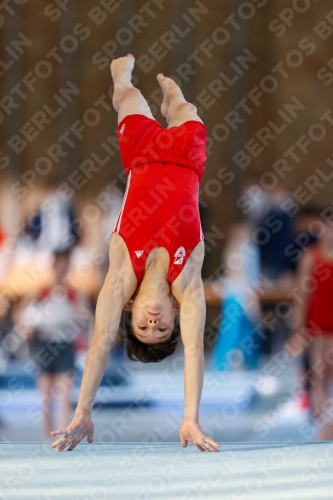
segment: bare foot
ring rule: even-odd
[[[168,116],[167,115],[170,102],[170,98],[175,96],[178,94],[180,99],[184,99],[185,100],[181,91],[177,84],[170,78],[166,77],[161,73],[156,76],[158,82],[162,89],[164,95],[163,100],[161,106],[161,112],[164,117]]]
[[[135,59],[132,54],[129,54],[125,57],[121,57],[113,60],[110,65],[111,73],[114,83],[119,80],[131,80],[132,72],[134,67]]]
[[[135,59],[132,54],[129,54],[125,57],[121,57],[113,60],[110,65],[111,73],[113,80],[114,84],[113,105],[116,111],[118,111],[120,106],[121,96],[125,89],[129,87],[133,87],[132,82],[131,84],[132,72],[134,67]]]

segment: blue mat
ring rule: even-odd
[[[311,443],[297,444],[269,443],[263,444],[223,443],[220,453],[201,452],[192,446],[184,449],[177,443],[121,443],[113,444],[107,443],[81,444],[72,452],[56,452],[46,443],[0,443],[0,499],[27,500],[46,499],[114,499],[131,500],[166,499],[266,500],[328,500],[333,498],[332,468],[333,464],[333,443]]]

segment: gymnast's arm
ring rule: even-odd
[[[203,336],[205,324],[206,312],[202,281],[200,277],[194,277],[190,282],[183,292],[180,304],[180,325],[181,335],[184,346],[184,388],[185,394],[184,417],[184,421],[199,421],[199,408],[203,383],[204,363],[204,353]]]
[[[88,435],[88,442],[92,442],[93,436],[93,424],[91,420],[91,412],[96,394],[104,373],[112,344],[118,331],[123,306],[130,298],[136,283],[132,279],[128,280],[128,268],[123,258],[124,254],[114,242],[118,235],[113,235],[110,245],[110,267],[97,301],[95,319],[95,328],[92,343],[86,361],[81,384],[79,399],[73,420],[67,428],[52,432],[51,435],[55,436],[60,434],[64,437],[60,438],[51,446],[61,452],[69,443],[68,451],[72,450],[84,437]]]
[[[180,430],[180,434],[182,446],[186,447],[189,441],[203,451],[217,451],[220,445],[206,435],[201,428],[199,424],[199,408],[202,390],[204,373],[204,333],[206,314],[206,308],[203,285],[201,277],[201,266],[198,266],[198,254],[202,253],[203,259],[203,243],[200,248],[195,249],[187,264],[187,272],[185,275],[185,279],[180,287],[176,287],[174,295],[180,304],[180,325],[181,335],[184,346],[184,391],[185,395],[184,410],[184,420]]]
[[[115,280],[112,270],[109,270],[97,301],[95,317],[95,325],[93,337],[86,361],[81,384],[80,393],[75,415],[86,414],[90,415],[95,397],[103,376],[105,370],[111,347],[118,331],[124,300],[122,278],[118,276],[118,280]]]
[[[220,445],[204,433],[199,424],[199,408],[203,384],[204,368],[204,344],[203,340],[206,314],[206,308],[204,296],[203,284],[200,275],[196,274],[185,289],[180,302],[180,324],[181,334],[184,345],[184,390],[185,394],[184,413],[184,418],[183,423],[180,429],[180,435],[182,446],[187,447],[188,441],[192,442],[196,447],[202,451],[210,451],[217,452]]]

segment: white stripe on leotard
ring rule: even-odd
[[[123,201],[122,206],[119,213],[115,227],[113,232],[119,233],[121,223],[123,212],[125,205],[129,189],[131,176],[131,170],[128,177],[128,179],[127,184],[125,192]]]
[[[202,228],[200,215],[199,206],[200,201],[199,198],[200,198],[199,191],[200,186],[198,186],[198,212],[200,228],[200,240],[203,240],[204,238],[204,234]]]

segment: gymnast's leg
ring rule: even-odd
[[[180,125],[191,120],[203,122],[197,114],[197,108],[192,104],[186,101],[180,88],[171,78],[166,77],[162,74],[158,74],[157,79],[163,91],[164,96],[161,108],[162,115],[166,118],[168,124],[168,128]]]
[[[127,115],[136,114],[141,114],[150,118],[154,119],[148,104],[139,90],[132,85],[131,81],[135,60],[133,55],[129,54],[125,57],[123,57],[113,60],[110,67],[114,85],[113,104],[114,108],[118,113],[118,125]]]

